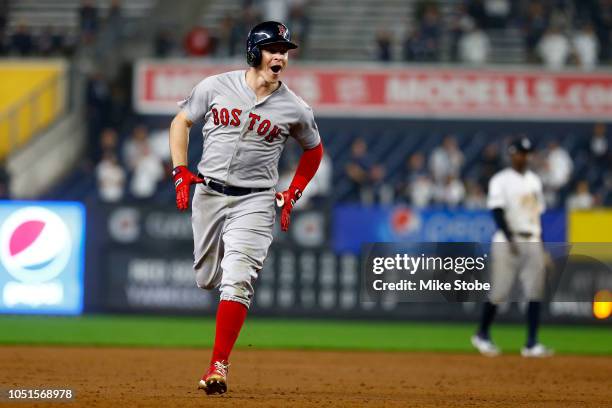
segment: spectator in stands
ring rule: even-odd
[[[235,55],[236,51],[237,42],[234,37],[236,22],[232,14],[228,12],[222,19],[218,29],[212,39],[214,44],[213,51],[214,49],[214,55],[218,57],[229,57]]]
[[[29,56],[35,51],[34,46],[34,42],[33,37],[28,27],[24,24],[19,24],[11,37],[10,46],[11,52],[19,55],[20,56]]]
[[[512,7],[510,0],[484,0],[484,7],[486,18],[486,28],[500,29],[505,28],[511,15]]]
[[[607,167],[609,163],[608,160],[609,156],[608,149],[608,145],[607,132],[605,123],[595,123],[593,130],[593,134],[590,141],[590,150],[591,154],[595,161],[601,167]]]
[[[474,26],[474,19],[468,14],[467,9],[464,3],[459,3],[454,11],[450,21],[449,32],[450,30],[450,55],[452,61],[459,61],[459,43],[464,34]]]
[[[10,199],[10,176],[7,170],[4,160],[0,158],[0,199]]]
[[[466,189],[466,193],[464,203],[464,208],[471,210],[486,209],[486,196],[484,192],[481,184],[472,180],[467,180],[465,184]]]
[[[197,26],[192,28],[186,35],[184,39],[184,48],[186,55],[192,57],[194,56],[199,57],[207,55],[212,51],[213,42],[208,30],[204,27]]]
[[[394,201],[394,194],[393,187],[386,182],[386,168],[381,164],[374,164],[370,169],[368,176],[368,182],[365,187],[361,191],[361,202],[365,205],[372,205],[376,204],[389,205]]]
[[[462,203],[465,197],[465,188],[463,184],[455,174],[448,174],[442,182],[436,184],[434,191],[434,198],[435,202],[449,208],[453,208],[456,207]]]
[[[547,149],[544,153],[544,160],[543,164],[544,168],[541,170],[541,174],[545,196],[548,206],[553,207],[558,205],[559,198],[559,192],[566,186],[570,179],[573,168],[573,162],[567,151],[559,145],[558,141],[552,140],[549,144]]]
[[[372,162],[368,156],[367,145],[362,138],[358,138],[353,143],[351,147],[351,157],[345,167],[345,172],[348,178],[353,184],[353,190],[354,194],[349,198],[356,199],[355,194],[364,205],[371,205],[377,202],[391,202],[393,195],[393,190],[389,185],[385,183],[385,170],[383,166]]]
[[[487,62],[490,51],[490,42],[488,36],[484,31],[473,25],[472,26],[468,26],[466,31],[459,40],[459,50],[460,60],[465,63],[476,65],[483,64]]]
[[[121,39],[126,26],[122,15],[121,2],[118,0],[111,0],[104,23],[103,29],[100,32],[100,39],[97,45],[99,49],[98,53],[105,54],[112,53]]]
[[[110,86],[108,82],[100,71],[96,71],[89,77],[86,88],[86,115],[88,130],[89,154],[89,158],[92,164],[96,163],[99,159],[98,149],[99,137],[104,127],[109,123],[111,108],[111,97]]]
[[[386,30],[379,30],[376,36],[377,56],[377,60],[383,62],[388,62],[392,60],[392,37],[390,32]]]
[[[580,210],[589,209],[593,207],[595,203],[595,198],[590,192],[588,182],[584,180],[580,180],[577,184],[574,192],[567,198],[566,206],[568,210]]]
[[[566,185],[570,178],[573,167],[573,163],[571,158],[567,151],[555,140],[553,140],[549,143],[547,160],[551,170],[549,181],[553,187],[560,188]]]
[[[54,51],[53,46],[53,40],[52,27],[47,26],[39,34],[36,39],[36,49],[38,54],[42,56],[47,56],[51,55]]]
[[[597,6],[598,6],[596,12],[592,13],[590,19],[586,19],[593,22],[600,47],[600,61],[608,61],[610,57],[612,32],[612,0],[599,0]]]
[[[96,175],[98,190],[98,194],[101,201],[111,203],[120,201],[124,196],[126,177],[125,171],[119,163],[115,154],[111,151],[106,151],[104,154],[102,159],[96,167]]]
[[[113,20],[121,20],[122,18],[121,7],[121,1],[119,0],[111,0],[108,10],[106,20],[106,24],[110,24],[114,25]]]
[[[570,45],[566,36],[556,26],[552,26],[543,36],[537,46],[539,55],[547,68],[554,70],[560,70],[565,66],[570,52]]]
[[[537,55],[537,46],[548,27],[548,17],[545,12],[544,5],[540,2],[529,2],[526,20],[523,30],[528,56],[528,62],[536,62],[538,58]]]
[[[453,175],[459,178],[464,161],[463,153],[459,150],[456,139],[453,136],[449,135],[444,138],[442,145],[434,149],[429,159],[429,167],[435,183],[438,184],[447,180],[449,175]]]
[[[146,126],[141,124],[135,127],[134,128],[128,140],[124,143],[122,153],[123,161],[126,165],[129,171],[133,171],[135,168],[142,152],[142,148],[141,146],[145,144],[150,147],[150,144],[148,130]]]
[[[299,50],[306,50],[310,28],[310,20],[308,14],[306,11],[306,0],[295,0],[290,2],[288,26],[291,27],[293,41],[297,42],[300,46]]]
[[[133,171],[131,176],[130,191],[132,196],[138,200],[145,200],[151,198],[156,192],[158,183],[164,178],[165,174],[164,168],[161,159],[154,154],[149,144],[148,139],[144,138],[137,141],[135,145],[136,150],[133,164]]]
[[[475,23],[478,27],[487,27],[487,15],[484,2],[483,0],[466,0],[467,8],[467,12],[472,18]]]
[[[426,60],[426,51],[424,42],[421,37],[421,31],[413,27],[408,27],[403,42],[403,60],[410,62],[417,62]]]
[[[420,26],[421,36],[425,44],[427,52],[427,61],[435,61],[439,60],[440,46],[440,37],[442,29],[442,24],[439,13],[438,8],[436,3],[430,3],[425,7],[421,22]]]
[[[421,174],[414,177],[407,192],[406,190],[409,201],[414,208],[424,208],[430,205],[434,194],[434,185],[429,175],[425,173],[426,174]]]
[[[406,172],[404,179],[399,182],[396,187],[396,196],[405,198],[414,208],[422,208],[428,206],[432,200],[433,192],[433,184],[431,179],[426,170],[425,159],[424,155],[419,152],[415,152],[406,160],[405,167]]]
[[[171,55],[175,49],[176,45],[174,38],[171,31],[167,28],[162,28],[156,32],[154,39],[153,50],[154,48],[154,56],[157,58],[165,58],[171,56]]]
[[[252,27],[261,21],[261,14],[257,6],[251,1],[246,1],[237,20],[233,21],[233,28],[231,32],[231,42],[230,55],[243,55],[245,45],[244,43],[247,36],[249,27]]]
[[[367,184],[368,174],[372,165],[369,158],[368,159],[367,145],[362,138],[357,138],[353,143],[351,147],[351,156],[345,167],[345,172],[347,177],[353,184],[353,190],[360,198],[360,190]]]
[[[107,156],[109,154],[116,155],[118,147],[118,135],[117,131],[113,128],[105,128],[102,132],[100,138],[100,145],[101,157]]]
[[[426,62],[438,61],[440,56],[440,38],[442,26],[436,2],[425,1],[416,6],[414,19],[415,25],[407,27],[403,43],[403,55],[405,61]]]
[[[98,10],[93,0],[84,0],[81,2],[81,6],[79,10],[79,25],[81,32],[81,39],[86,43],[90,43],[95,36],[99,27],[99,23]]]
[[[488,185],[490,180],[496,172],[497,172],[501,169],[502,165],[500,161],[498,143],[492,142],[485,146],[485,147],[480,158],[480,170],[478,179],[478,183],[486,189],[488,189]]]
[[[572,43],[574,52],[578,66],[584,70],[590,71],[590,70],[594,69],[598,62],[599,44],[592,25],[590,24],[585,24],[582,28],[573,34]]]
[[[58,44],[58,49],[60,54],[67,57],[71,57],[75,52],[78,45],[79,40],[76,34],[72,32],[68,31],[64,28],[57,28],[54,34],[53,41]]]

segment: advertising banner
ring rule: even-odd
[[[81,314],[83,307],[83,287],[85,228],[85,210],[81,203],[0,201],[0,313],[22,314]]]
[[[371,208],[356,206],[341,206],[333,214],[333,241],[318,239],[326,229],[321,221],[328,216],[313,210],[297,212],[305,226],[291,225],[299,232],[311,231],[309,239],[299,241],[289,234],[275,231],[275,238],[256,283],[251,311],[253,315],[383,319],[423,319],[460,320],[471,319],[478,314],[480,302],[490,288],[486,288],[467,297],[457,297],[455,293],[440,292],[440,285],[462,279],[466,284],[489,283],[487,275],[447,274],[447,257],[455,259],[449,266],[456,274],[461,266],[470,267],[489,263],[490,245],[464,244],[469,241],[488,243],[494,226],[488,211],[430,210],[414,211],[402,206]],[[88,209],[91,220],[88,278],[88,299],[98,312],[210,315],[216,310],[219,294],[218,290],[208,291],[197,288],[193,268],[193,245],[188,214],[178,213],[173,206],[93,206]],[[549,270],[564,272],[547,274],[547,316],[556,321],[593,321],[592,300],[596,290],[610,288],[610,267],[589,252],[593,246],[576,247],[557,243],[562,241],[556,238],[545,248],[552,262]],[[406,275],[404,270],[388,270],[380,274],[377,258],[385,259],[383,266],[388,267],[389,259],[396,261],[399,254],[403,263],[405,255],[427,267],[427,257],[442,257],[444,262],[429,269]],[[500,308],[502,317],[511,320],[521,319],[522,287],[510,298],[520,302]],[[396,285],[394,290],[380,286],[414,279],[426,282],[419,296]],[[565,220],[564,211],[543,216],[544,230],[565,231],[564,224],[556,229],[545,225]],[[391,242],[396,244],[377,246],[380,250],[361,253],[361,243]],[[377,291],[365,298],[363,289],[369,287]],[[459,244],[430,244],[438,241]],[[465,290],[480,290],[469,286]]]
[[[334,250],[339,253],[349,252],[359,253],[363,244],[378,242],[477,242],[484,243],[489,242],[496,228],[489,210],[468,210],[414,209],[404,206],[392,206],[364,207],[360,205],[342,205],[335,207],[332,219],[332,238]],[[565,211],[553,210],[542,215],[543,240],[547,242],[566,242]]]
[[[589,73],[488,69],[465,69],[415,66],[391,67],[376,65],[361,67],[335,65],[313,66],[304,65],[292,66],[283,76],[284,82],[314,108],[317,115],[336,116],[379,116],[431,118],[515,119],[591,121],[597,119],[608,119],[612,114],[612,75],[605,73]],[[245,69],[244,63],[215,64],[184,61],[159,62],[143,60],[139,63],[134,78],[134,106],[139,113],[174,115],[178,109],[176,102],[187,97],[194,86],[205,77],[230,70]]]

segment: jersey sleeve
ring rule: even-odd
[[[311,149],[319,145],[321,141],[317,125],[314,118],[314,114],[312,110],[309,106],[304,106],[302,112],[301,117],[297,124],[291,129],[291,136],[295,138],[304,149]]]
[[[214,88],[213,89],[214,81],[213,77],[209,77],[198,83],[192,90],[189,96],[185,99],[179,102],[178,101],[178,106],[185,112],[187,117],[191,122],[195,122],[204,117],[207,112],[212,100]]]
[[[491,209],[500,208],[505,208],[506,204],[501,181],[499,177],[495,176],[489,181],[489,188],[487,200],[487,208]]]

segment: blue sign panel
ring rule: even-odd
[[[53,202],[32,202],[0,201],[0,313],[23,314],[81,314],[83,307],[83,283],[85,227],[85,209],[81,203]]]
[[[332,230],[334,251],[359,253],[363,244],[378,242],[479,242],[484,243],[489,242],[496,228],[489,210],[469,210],[413,209],[403,206],[363,207],[359,205],[342,205],[334,209]],[[545,213],[542,218],[543,240],[547,242],[566,242],[566,219],[564,210],[553,210]]]

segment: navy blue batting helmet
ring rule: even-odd
[[[288,49],[294,49],[299,47],[295,43],[291,42],[289,29],[283,23],[272,21],[267,21],[262,23],[261,23],[252,28],[248,35],[246,45],[247,62],[250,66],[257,67],[261,62],[261,45],[276,43],[282,43],[287,45]]]

